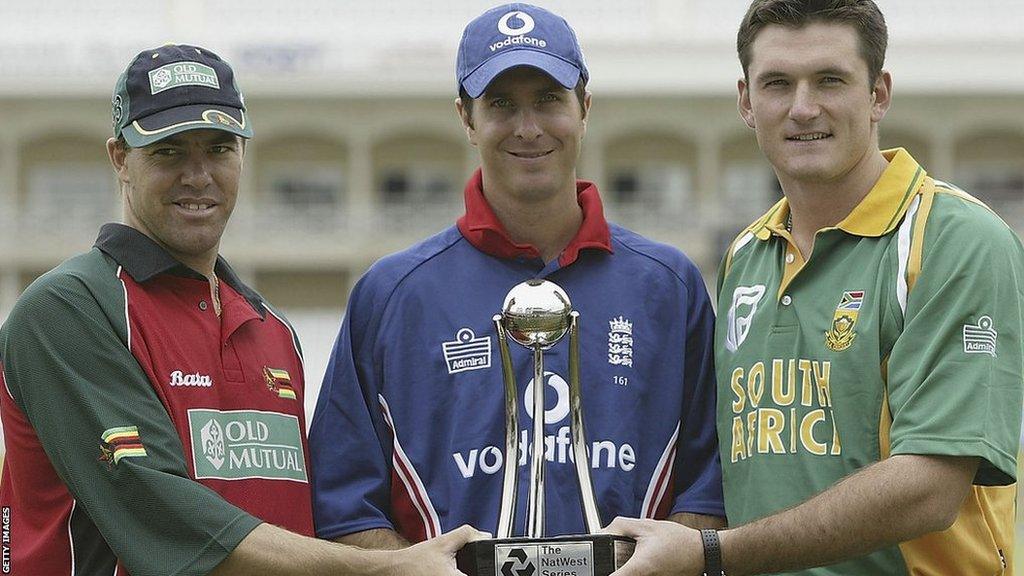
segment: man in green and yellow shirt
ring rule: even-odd
[[[805,575],[1012,575],[1016,468],[1022,397],[1022,288],[1024,284],[1024,251],[1017,236],[982,203],[955,187],[935,180],[903,149],[880,151],[877,129],[891,102],[892,79],[882,68],[886,42],[885,19],[871,0],[754,0],[739,31],[738,48],[745,75],[739,82],[739,109],[781,182],[785,198],[740,234],[727,251],[720,274],[715,350],[718,385],[718,427],[729,530],[701,532],[650,522],[619,520],[610,529],[639,537],[636,557],[616,574],[744,574],[784,572]]]

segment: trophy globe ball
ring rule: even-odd
[[[557,343],[569,330],[572,305],[567,295],[558,285],[546,280],[533,279],[519,284],[512,288],[505,299],[502,310],[502,323],[511,338],[524,347],[547,349]]]

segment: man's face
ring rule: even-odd
[[[859,38],[853,26],[839,24],[813,23],[798,29],[774,25],[765,27],[753,41],[747,80],[739,80],[739,109],[744,121],[755,130],[759,145],[785,186],[787,182],[824,183],[836,181],[848,174],[862,161],[878,150],[875,126],[884,116],[890,103],[891,79],[886,71],[870,86],[868,67],[859,50]]]
[[[242,139],[222,130],[198,129],[180,133],[148,146],[125,151],[112,140],[108,144],[108,149],[124,194],[124,218],[126,224],[142,232],[165,248],[178,260],[193,267],[193,263],[215,258],[221,237],[237,198],[243,154]]]
[[[524,199],[539,198],[563,191],[567,185],[574,187],[576,166],[586,126],[586,115],[590,102],[588,93],[582,106],[574,91],[566,89],[545,73],[530,67],[516,67],[498,76],[480,97],[473,101],[471,118],[460,100],[457,105],[470,141],[480,152],[485,185],[490,189],[502,190]]]

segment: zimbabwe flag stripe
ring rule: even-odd
[[[267,370],[270,376],[280,381],[286,382],[290,382],[290,374],[285,370],[269,368]]]
[[[106,443],[115,446],[130,444],[139,444],[139,437],[137,434],[132,436],[124,436],[113,438]]]
[[[128,439],[133,439],[137,440],[139,437],[138,428],[135,426],[130,426],[128,427],[121,427],[108,429],[101,436],[104,442],[110,443],[117,440]]]
[[[279,397],[283,398],[296,399],[296,394],[293,389],[281,387],[278,391]]]
[[[140,449],[145,450],[145,447],[139,442],[128,444],[122,444],[111,447],[115,451],[125,450]]]
[[[103,433],[101,437],[104,443],[103,450],[111,455],[110,458],[115,465],[123,458],[128,457],[140,457],[149,456],[144,446],[141,441],[137,426],[122,426],[108,429]]]
[[[148,455],[145,449],[140,444],[138,448],[120,447],[116,448],[113,453],[113,458],[115,466],[122,458],[129,457],[143,457]]]

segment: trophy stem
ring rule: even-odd
[[[571,431],[574,461],[580,491],[581,505],[587,530],[591,534],[597,533],[602,527],[591,476],[590,460],[587,451],[581,399],[580,382],[579,323],[579,312],[573,311],[570,315],[569,342],[569,397],[571,420]]]
[[[517,389],[515,376],[509,350],[507,333],[501,322],[502,315],[497,314],[492,319],[497,330],[505,393],[505,445],[502,494],[498,519],[498,526],[495,534],[496,538],[508,538],[512,536],[516,508],[519,449]]]
[[[540,346],[534,346],[533,411],[533,432],[532,447],[533,451],[531,465],[528,510],[528,518],[526,535],[530,538],[539,538],[544,536],[544,470],[545,466],[544,427],[545,414],[544,403],[545,386],[543,364],[543,353]]]

